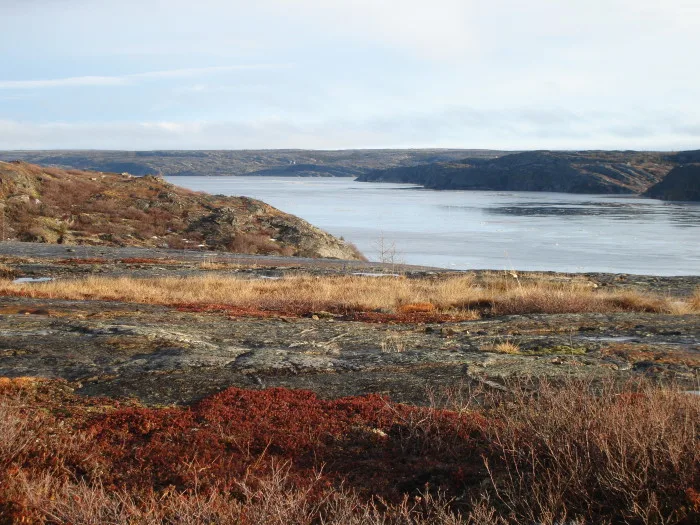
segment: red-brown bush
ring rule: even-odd
[[[231,388],[187,408],[146,408],[135,403],[75,397],[64,383],[26,379],[0,379],[0,523],[68,523],[113,520],[153,523],[245,522],[246,515],[256,523],[467,523],[489,525],[523,523],[697,523],[700,456],[697,445],[700,404],[694,396],[645,384],[621,388],[573,381],[558,387],[547,383],[510,384],[504,393],[470,389],[454,392],[443,409],[394,404],[376,395],[324,401],[311,392],[276,388],[257,392]],[[438,491],[453,500],[434,499]]]

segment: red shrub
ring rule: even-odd
[[[313,392],[276,388],[260,391],[230,388],[201,402],[190,409],[123,409],[95,418],[86,429],[111,465],[108,483],[125,488],[142,486],[146,482],[157,490],[172,485],[181,490],[210,486],[231,487],[252,472],[265,472],[274,457],[292,462],[292,476],[308,477],[315,469],[323,467],[326,474],[339,480],[345,478],[360,490],[374,492],[387,497],[399,497],[401,484],[439,466],[448,480],[458,481],[459,464],[447,465],[448,458],[471,456],[472,441],[468,437],[479,425],[448,411],[432,411],[430,429],[424,425],[427,409],[391,404],[377,395],[328,401],[319,399]],[[435,442],[436,436],[449,445],[440,449],[426,445]],[[414,423],[421,420],[421,431]]]

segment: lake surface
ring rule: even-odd
[[[395,243],[396,258],[405,263],[462,269],[490,269],[547,270],[573,272],[602,272],[668,275],[700,275],[700,204],[667,202],[624,196],[581,195],[531,192],[446,191],[427,190],[404,184],[361,183],[345,178],[231,177],[168,177],[169,181],[184,187],[216,194],[248,196],[262,200],[284,211],[301,217],[321,228],[354,243],[371,260],[378,260],[378,244],[383,237],[385,246]]]

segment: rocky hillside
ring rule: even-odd
[[[8,163],[0,161],[0,238],[26,241],[73,244],[212,249],[235,252],[353,259],[362,258],[355,248],[298,218],[280,211],[260,201],[243,197],[214,196],[183,189],[154,176],[135,177],[126,175],[46,168],[17,161]]]
[[[700,163],[700,150],[690,150],[688,151],[683,151],[667,155],[666,159],[678,164]]]
[[[82,151],[78,150],[12,151],[0,151],[0,161],[21,160],[32,163],[66,168],[95,170],[109,172],[127,172],[135,175],[158,174],[169,176],[229,176],[246,175],[279,176],[358,176],[375,169],[411,166],[436,162],[455,161],[466,157],[483,158],[493,158],[506,153],[501,151],[454,149],[424,149],[378,150],[233,150],[187,151],[183,150],[161,151]]]
[[[690,164],[674,168],[665,178],[645,192],[645,196],[664,200],[683,201],[700,201],[700,164]]]
[[[581,193],[641,193],[664,177],[673,166],[673,161],[662,154],[634,152],[600,151],[566,152],[535,151],[511,154],[492,159],[478,159],[468,158],[458,162],[428,164],[419,166],[378,170],[362,176],[358,180],[368,182],[403,182],[420,184],[428,188],[445,189],[528,191],[539,191]]]

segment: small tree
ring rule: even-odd
[[[404,264],[404,262],[397,250],[395,242],[387,240],[382,230],[379,237],[375,244],[379,262],[392,265],[392,272],[394,269],[395,265]]]

